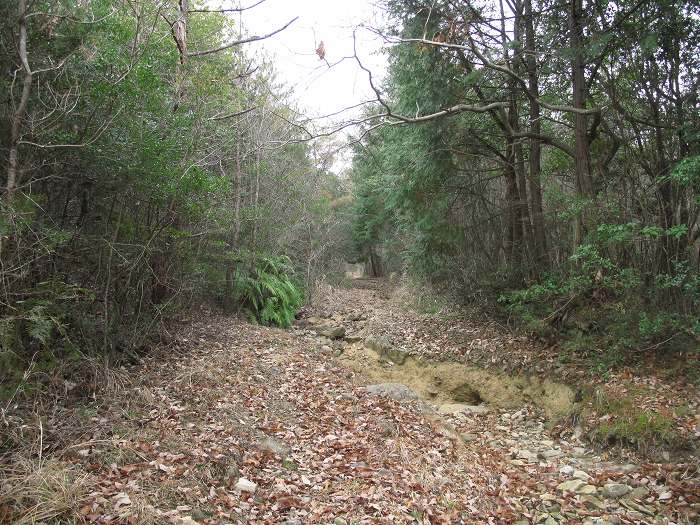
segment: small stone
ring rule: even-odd
[[[489,412],[489,408],[484,405],[471,405],[460,403],[447,403],[439,406],[438,409],[438,413],[443,414],[458,414],[462,413],[467,414],[486,414]]]
[[[593,485],[587,484],[576,490],[577,495],[578,494],[589,495],[595,494],[597,492],[597,488]]]
[[[544,525],[558,525],[557,521],[552,517],[550,516],[544,521]]]
[[[541,459],[548,459],[558,457],[562,455],[562,452],[558,450],[552,449],[550,450],[545,450],[541,452],[539,452],[537,456]]]
[[[567,476],[571,476],[574,472],[575,470],[572,466],[568,465],[563,465],[559,470],[559,472],[563,475]]]
[[[345,333],[345,328],[341,326],[321,326],[316,328],[317,333],[321,336],[332,340],[335,339],[340,339],[344,337]]]
[[[334,525],[346,525],[349,523],[344,518],[340,517],[336,517],[333,522]]]
[[[398,383],[383,383],[366,386],[365,389],[369,394],[389,397],[399,401],[420,399],[419,397],[415,392],[405,385]]]
[[[260,448],[271,452],[285,458],[291,453],[291,448],[277,439],[271,437],[267,437],[260,445]]]
[[[601,500],[596,497],[592,495],[585,494],[580,497],[581,501],[591,510],[603,510],[606,508],[605,504]]]
[[[557,487],[558,490],[562,492],[568,491],[570,492],[574,492],[587,484],[584,481],[576,479],[570,480],[560,483]]]
[[[580,470],[575,470],[572,475],[572,478],[581,480],[586,481],[590,479],[590,475],[584,471]]]
[[[649,493],[649,490],[645,487],[641,487],[641,486],[633,489],[627,496],[631,499],[643,499],[647,497]]]
[[[632,490],[628,485],[617,483],[609,483],[604,485],[602,492],[603,496],[607,498],[618,499],[627,494]]]
[[[240,492],[245,492],[254,493],[257,488],[257,484],[247,479],[242,477],[238,481],[234,487],[234,490]]]
[[[664,492],[659,495],[659,500],[662,501],[666,501],[671,500],[673,496],[672,492],[668,491]]]

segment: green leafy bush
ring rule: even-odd
[[[304,304],[304,295],[300,286],[292,279],[293,272],[290,259],[285,257],[254,256],[238,258],[233,287],[234,298],[240,305],[252,321],[267,325],[286,327],[290,326],[297,311]]]
[[[638,263],[631,259],[620,261],[619,253],[644,243],[656,243],[659,237],[675,238],[683,228],[666,229],[630,222],[622,224],[601,224],[587,242],[577,248],[566,263],[526,288],[511,291],[501,294],[499,302],[509,314],[530,332],[540,335],[555,331],[565,352],[590,359],[592,372],[603,375],[643,351],[680,351],[696,349],[700,323],[697,308],[700,298],[700,274],[685,260],[672,261],[668,270],[649,276],[640,271]]]

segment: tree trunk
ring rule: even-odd
[[[19,26],[19,58],[21,62],[23,71],[22,90],[19,103],[11,117],[11,125],[8,158],[7,176],[5,196],[7,202],[12,202],[18,183],[18,168],[19,160],[18,156],[19,142],[21,134],[22,123],[27,107],[31,91],[33,74],[28,62],[27,45],[26,0],[19,0],[18,6]]]
[[[530,204],[534,241],[534,248],[535,268],[539,270],[548,263],[546,238],[545,233],[541,183],[541,143],[539,139],[529,138],[529,171],[528,180],[529,184]],[[537,70],[535,35],[532,8],[532,0],[524,0],[525,23],[526,63],[528,82],[528,88],[532,96],[529,111],[529,127],[533,134],[541,135],[540,106],[538,101],[539,93],[539,86]]]
[[[586,65],[583,47],[583,0],[571,0],[570,21],[570,42],[573,54],[573,58],[571,66],[573,98],[573,106],[578,109],[586,109],[587,90],[585,76],[585,69]],[[593,191],[590,174],[589,144],[587,131],[588,119],[586,113],[576,112],[574,116],[575,154],[575,178],[577,194],[580,199],[588,200],[593,197]],[[586,203],[582,212],[575,220],[574,231],[574,249],[582,243],[586,229],[592,227],[590,213],[587,209],[591,203]]]

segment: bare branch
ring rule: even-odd
[[[278,29],[267,34],[258,36],[257,35],[235,41],[218,48],[202,51],[197,51],[188,53],[188,56],[204,56],[215,53],[243,44],[263,40],[283,31],[300,17],[297,16]]]
[[[214,121],[223,120],[240,116],[255,110],[259,106],[253,106],[255,107],[248,108],[244,110],[228,114],[214,116],[207,119],[209,121]]]
[[[188,10],[188,13],[219,13],[242,12],[251,9],[265,2],[267,0],[260,0],[249,6],[236,8],[216,9],[192,9]]]
[[[572,106],[551,104],[534,96],[529,90],[526,79],[522,78],[510,68],[504,65],[497,64],[488,59],[484,54],[480,52],[475,44],[465,45],[443,42],[422,38],[391,38],[373,29],[372,31],[382,37],[386,42],[395,44],[402,43],[417,43],[446,49],[457,50],[464,52],[472,52],[479,60],[483,66],[505,74],[511,77],[519,83],[524,92],[531,100],[535,100],[543,107],[553,111],[583,114],[595,114],[600,112],[602,108],[577,108]]]

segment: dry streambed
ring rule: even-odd
[[[536,496],[540,503],[523,510],[519,525],[577,523],[608,525],[627,523],[694,523],[700,511],[696,473],[691,467],[685,480],[673,479],[663,466],[612,461],[587,447],[577,426],[569,439],[551,439],[549,429],[558,422],[575,420],[576,394],[570,387],[547,378],[529,375],[508,375],[456,362],[435,362],[417,358],[380,335],[368,333],[365,313],[325,317],[312,317],[304,321],[298,335],[315,345],[321,351],[357,373],[355,377],[369,393],[414,404],[433,422],[436,434],[447,436],[464,447],[485,455],[505,452],[499,469],[504,488],[513,479],[530,479],[514,491]],[[686,512],[677,515],[670,504],[685,508]]]

